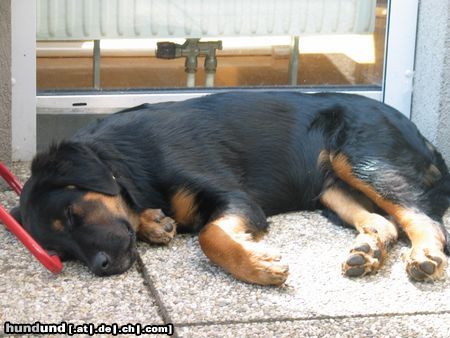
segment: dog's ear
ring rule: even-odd
[[[111,170],[99,158],[94,151],[84,144],[72,142],[64,142],[57,145],[52,145],[48,152],[38,154],[32,162],[32,174],[40,184],[48,186],[61,187],[77,187],[85,190],[97,192],[109,195],[119,195],[120,189]]]

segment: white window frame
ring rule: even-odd
[[[78,111],[85,112],[87,108],[98,108],[117,109],[128,107],[146,102],[153,103],[174,100],[182,100],[212,93],[215,90],[194,90],[138,92],[111,92],[106,94],[66,95],[42,95],[36,96],[36,72],[35,49],[36,23],[25,13],[35,13],[36,7],[36,0],[13,0],[12,5],[12,24],[13,44],[12,57],[13,97],[12,101],[13,109],[12,115],[13,133],[13,160],[30,160],[36,150],[36,108],[59,108],[73,113]],[[384,102],[396,108],[406,116],[410,118],[415,49],[418,12],[418,0],[390,0],[388,3],[387,32],[385,55],[384,76],[381,90],[368,91],[355,89],[350,91],[346,88],[334,90],[341,92],[350,92],[367,96]],[[79,102],[87,104],[79,108],[72,105]]]
[[[407,117],[411,119],[411,107],[413,87],[414,64],[415,58],[417,28],[419,0],[389,0],[388,5],[387,36],[386,42],[385,59],[382,95],[382,101],[397,109]]]

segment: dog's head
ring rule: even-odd
[[[48,152],[37,155],[33,161],[31,178],[25,183],[20,200],[20,212],[16,212],[16,216],[27,230],[45,249],[55,251],[62,259],[75,257],[87,264],[91,271],[98,275],[108,275],[122,273],[132,265],[136,257],[135,233],[130,222],[130,212],[120,193],[121,189],[111,171],[90,148],[78,143],[65,142],[57,146],[52,146]]]

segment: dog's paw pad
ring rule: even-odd
[[[425,272],[425,274],[430,275],[434,274],[434,273],[436,269],[436,264],[434,264],[429,261],[424,261],[426,262],[420,262],[418,266],[421,271]]]
[[[366,262],[366,260],[362,255],[358,254],[354,254],[349,257],[346,262],[349,266],[357,266],[364,265]]]
[[[151,243],[158,244],[167,244],[173,239],[176,234],[176,222],[171,218],[165,217],[158,219],[154,219],[150,222],[141,225],[138,233],[140,238]]]
[[[409,276],[413,279],[417,281],[426,281],[431,282],[436,280],[440,280],[445,278],[445,269],[447,265],[447,260],[443,253],[439,251],[433,254],[429,254],[430,250],[426,249],[422,250],[412,250],[407,259],[406,270]]]
[[[166,225],[165,223],[163,227],[164,231],[165,231],[169,233],[171,233],[173,231],[174,227],[174,223],[172,222],[167,222]]]
[[[377,272],[381,264],[383,256],[381,248],[379,246],[378,241],[374,237],[367,235],[359,235],[351,249],[350,254],[343,264],[342,267],[343,274],[349,277],[358,277]]]
[[[176,231],[176,223],[172,218],[168,217],[164,217],[161,221],[160,219],[159,225],[160,223],[162,228],[169,236],[173,237],[175,235]]]
[[[347,268],[346,272],[345,270],[345,275],[349,277],[359,277],[365,274],[366,272],[364,267],[349,267],[351,268]]]
[[[359,245],[353,248],[352,250],[366,253],[368,254],[369,253],[371,249],[369,244],[365,243],[360,245]]]

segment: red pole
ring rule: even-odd
[[[63,267],[62,263],[57,255],[51,255],[42,248],[26,231],[0,204],[0,219],[6,226],[23,244],[46,268],[53,273],[58,273],[62,271]],[[8,169],[0,162],[0,174],[19,196],[22,190],[22,186],[20,183]]]

